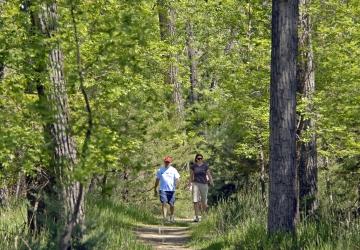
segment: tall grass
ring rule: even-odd
[[[87,214],[87,229],[84,240],[84,245],[85,249],[135,249],[133,250],[152,249],[150,247],[138,242],[133,232],[133,227],[138,224],[148,223],[149,224],[155,224],[159,221],[145,207],[138,205],[126,205],[115,199],[95,197],[91,197],[88,199]]]
[[[193,240],[193,246],[198,249],[317,249],[360,249],[360,222],[359,218],[352,218],[346,219],[338,216],[337,212],[325,206],[321,207],[318,217],[305,219],[300,222],[297,227],[297,237],[295,238],[289,235],[280,235],[268,237],[266,228],[267,224],[267,209],[260,197],[260,193],[254,192],[246,194],[238,194],[234,200],[227,202],[222,202],[216,207],[212,209],[202,223],[194,227],[192,236]]]
[[[7,205],[0,208],[0,249],[15,249],[20,247],[23,235],[24,226],[24,222],[25,222],[24,218],[26,210],[25,204],[22,202],[16,202],[10,201]]]
[[[133,231],[134,227],[139,224],[156,224],[158,221],[146,206],[125,204],[113,197],[104,198],[100,196],[93,196],[86,200],[86,227],[82,241],[75,243],[74,249],[92,249],[111,250],[113,249],[146,250],[153,248],[138,241]],[[26,224],[26,201],[20,200],[16,202],[11,202],[7,205],[0,208],[0,249],[8,250],[31,249],[42,249],[46,250],[57,249],[57,241],[51,238],[49,233],[45,230],[39,235],[34,237],[28,232]]]

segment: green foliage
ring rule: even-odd
[[[98,249],[150,249],[152,248],[138,242],[133,232],[133,228],[138,224],[143,224],[148,223],[155,224],[159,221],[144,207],[140,210],[138,205],[126,205],[115,198],[104,198],[97,196],[90,196],[86,205],[88,207],[86,221],[86,229],[83,241],[77,243],[75,248]],[[25,223],[26,219],[26,202],[20,200],[15,203],[11,201],[9,206],[5,208],[0,208],[0,214],[1,218],[0,223],[0,249],[15,249],[13,250],[24,249],[57,249],[56,242],[52,242],[51,237],[44,231],[36,237],[31,236],[27,231],[27,227]]]
[[[359,63],[359,56],[360,50],[358,44],[360,36],[358,18],[360,11],[358,1],[351,1],[347,4],[339,3],[335,1],[330,1],[326,3],[316,1],[316,5],[314,5],[314,25],[315,29],[314,43],[316,64],[317,100],[316,104],[318,112],[318,133],[321,139],[320,152],[327,156],[334,156],[342,158],[353,157],[359,155],[359,119],[360,111],[357,104],[360,96],[359,92],[360,82],[359,74],[360,70]]]
[[[318,218],[308,218],[300,222],[297,227],[297,238],[287,235],[280,234],[269,237],[266,229],[267,213],[267,209],[262,201],[259,193],[255,191],[244,194],[239,193],[237,197],[232,201],[220,203],[217,207],[212,209],[202,223],[193,228],[193,241],[194,247],[204,249],[357,249],[360,245],[360,232],[359,234],[360,223],[359,218],[350,216],[344,224],[344,219],[339,216],[338,210],[331,210],[326,201],[321,208]]]
[[[88,249],[147,249],[151,249],[151,247],[138,243],[132,231],[135,225],[141,223],[146,223],[155,224],[157,221],[150,212],[144,209],[139,209],[139,206],[135,205],[125,205],[121,202],[115,199],[103,199],[100,197],[89,197],[89,204],[93,204],[89,207],[87,225],[87,232],[84,238],[83,246]],[[143,208],[147,208],[144,205]]]
[[[17,249],[18,244],[23,244],[18,236],[20,233],[20,236],[23,231],[24,221],[25,220],[26,208],[25,203],[19,202],[17,204],[10,201],[6,207],[0,207],[0,240],[1,238],[0,245],[0,249]]]
[[[0,81],[0,187],[12,187],[20,173],[35,174],[37,169],[50,167],[50,159],[45,142],[43,126],[47,123],[46,108],[38,99],[37,84],[49,87],[47,53],[54,41],[58,42],[64,55],[65,73],[70,110],[71,130],[80,153],[84,141],[88,118],[80,88],[79,69],[84,77],[84,86],[90,100],[94,123],[88,152],[72,175],[86,184],[93,177],[108,177],[108,182],[103,185],[103,194],[120,193],[128,186],[137,191],[148,190],[153,183],[153,174],[165,155],[173,155],[175,167],[183,171],[182,181],[187,182],[187,164],[197,152],[203,153],[210,166],[217,184],[215,197],[223,195],[222,184],[235,183],[237,188],[249,185],[249,179],[258,177],[260,152],[264,154],[265,167],[268,159],[270,58],[271,42],[271,1],[219,1],[164,1],[176,11],[176,32],[170,44],[160,40],[158,15],[155,1],[57,0],[59,19],[58,32],[48,39],[34,31],[29,12],[38,9],[44,1],[34,1],[28,10],[19,8],[23,1],[0,1],[0,64],[5,66],[5,75]],[[360,126],[359,122],[360,82],[360,29],[359,25],[360,5],[358,1],[314,0],[309,8],[313,26],[313,42],[316,70],[316,90],[314,102],[315,111],[306,115],[316,120],[316,132],[318,140],[319,166],[328,169],[320,178],[322,197],[327,197],[325,179],[330,183],[337,210],[351,212],[355,208],[359,178]],[[347,247],[347,240],[352,239],[356,248],[359,236],[340,225],[324,223],[325,211],[318,224],[311,222],[299,225],[299,240],[283,238],[268,240],[265,236],[265,208],[253,205],[262,203],[256,198],[238,197],[236,201],[218,206],[205,222],[196,229],[194,237],[199,239],[212,232],[220,238],[209,240],[214,247],[231,247],[241,242],[237,247],[252,248],[270,247],[275,241],[284,248],[296,246],[320,246],[326,248]],[[186,24],[193,23],[193,34],[198,83],[196,90],[200,100],[193,104],[187,101],[183,119],[177,116],[171,98],[173,87],[163,82],[170,63],[176,63],[179,68],[178,77],[184,99],[189,100],[190,85],[189,59],[186,52]],[[110,204],[108,200],[105,206],[97,205],[87,213],[101,214],[104,223],[99,226],[106,229],[106,221],[115,220],[121,225],[134,223],[114,218],[126,209],[119,204]],[[74,8],[80,51],[80,65],[77,56],[75,34],[70,8]],[[124,230],[115,224],[111,239],[115,242],[127,237],[127,232],[115,236],[117,230]],[[130,173],[130,185],[111,173]],[[10,232],[20,232],[24,220],[19,220]],[[339,230],[333,247],[327,237],[333,236]],[[185,200],[189,199],[189,193],[180,190],[180,196]],[[185,201],[180,210],[189,216]],[[143,193],[138,198],[147,201],[148,193]],[[305,100],[297,109],[302,110],[309,100]],[[45,237],[37,239],[43,246]],[[242,213],[238,213],[236,206],[240,206]]]

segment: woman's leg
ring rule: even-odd
[[[202,213],[207,212],[208,207],[207,202],[208,189],[208,185],[206,184],[202,184],[198,186],[200,187],[199,188],[201,199],[201,209]]]
[[[193,184],[192,182],[192,195],[194,207],[195,217],[195,221],[199,221],[200,207],[200,197],[199,184],[194,182]]]
[[[194,206],[195,216],[197,219],[199,217],[200,211],[199,212],[200,209],[199,208],[200,202],[194,202]]]

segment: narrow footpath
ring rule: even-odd
[[[163,250],[167,249],[172,250],[188,250],[192,249],[187,246],[187,245],[190,240],[190,230],[188,226],[180,226],[169,224],[163,225],[140,225],[136,227],[135,232],[138,238],[145,243],[153,246],[157,250]]]

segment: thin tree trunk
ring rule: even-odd
[[[268,231],[270,234],[280,232],[286,232],[295,233],[297,210],[296,144],[296,72],[297,38],[298,0],[278,0],[273,2],[272,9],[272,44],[271,67],[270,106],[270,147],[269,192]]]
[[[124,170],[123,174],[123,178],[124,186],[122,193],[122,198],[124,202],[128,202],[129,200],[129,186],[128,188],[129,182],[128,184],[129,179],[129,175],[128,170]]]
[[[5,66],[1,61],[0,63],[0,82],[2,80],[4,76]]]
[[[265,177],[266,179],[265,163],[264,154],[263,145],[260,144],[259,154],[260,172],[260,180],[261,194],[263,202],[266,204],[266,182]]]
[[[315,128],[315,121],[311,117],[313,110],[313,97],[315,90],[315,78],[313,61],[313,54],[311,36],[311,25],[309,11],[310,0],[300,0],[299,31],[299,44],[298,77],[297,90],[300,96],[302,102],[305,102],[305,111],[299,114],[299,118],[300,120],[297,132],[299,140],[298,153],[298,165],[299,187],[300,211],[305,215],[310,215],[314,214],[318,206],[317,195],[317,152]]]
[[[329,161],[328,157],[325,157],[324,164],[324,168],[326,171],[325,179],[326,183],[325,189],[325,193],[328,198],[330,205],[334,204],[333,203],[333,198],[331,186],[331,181],[329,175],[329,170],[328,165],[329,167]]]
[[[7,188],[0,188],[0,206],[4,204],[5,204],[7,191]],[[0,61],[0,83],[3,79],[4,75],[4,69],[5,69],[4,65],[2,61]],[[0,169],[1,171],[3,167],[1,163],[0,164]]]
[[[230,39],[223,50],[225,55],[229,55],[233,49],[236,43],[236,38],[238,34],[235,27],[231,27],[230,30]],[[210,86],[210,90],[214,90],[218,86],[219,82],[219,77],[217,74],[213,74],[211,80]]]
[[[22,186],[23,184],[23,175],[21,171],[18,173],[18,177],[16,186],[15,199],[17,200],[20,196],[22,192],[23,188]]]
[[[88,193],[93,193],[95,191],[98,180],[98,177],[96,175],[92,175],[94,176],[92,177],[88,188]]]
[[[248,6],[247,13],[248,17],[247,30],[247,51],[245,61],[248,63],[250,60],[251,54],[250,56],[251,51],[252,29],[252,17],[251,8],[251,4],[248,0],[247,4]]]
[[[160,36],[161,40],[165,42],[169,45],[174,45],[175,43],[176,30],[175,23],[176,16],[175,11],[168,0],[158,0],[157,3],[158,7],[158,11],[160,32]],[[169,59],[169,66],[168,71],[165,78],[165,83],[170,84],[173,88],[172,100],[176,107],[178,113],[182,118],[184,110],[184,102],[182,94],[182,87],[180,82],[178,78],[178,73],[179,69],[177,63],[178,65],[178,55],[171,53],[168,55]]]
[[[236,39],[236,35],[237,37],[238,33],[235,28],[236,27],[231,27],[230,32],[230,39],[228,43],[226,45],[224,49],[224,54],[227,55],[231,52],[235,45]]]
[[[188,20],[186,24],[186,42],[188,58],[189,62],[190,76],[190,101],[191,103],[195,103],[198,99],[197,89],[198,81],[196,54],[195,48],[194,47],[194,43],[193,26],[190,20]]]
[[[357,189],[358,193],[357,196],[358,194],[357,204],[357,208],[356,212],[357,210],[357,215],[360,216],[360,181],[358,184],[358,191]]]
[[[2,187],[4,188],[0,188],[0,206],[5,205],[7,200],[8,188],[6,187]],[[3,166],[1,162],[0,163],[0,171],[3,171]]]
[[[47,219],[51,219],[51,221],[56,223],[60,217],[60,212],[51,210],[45,202],[46,199],[51,199],[56,205],[58,201],[58,196],[55,190],[55,182],[54,177],[49,175],[49,171],[45,171],[41,167],[34,176],[28,175],[25,177],[26,187],[26,197],[29,204],[27,211],[27,224],[30,231],[33,235],[37,235],[46,225]]]

